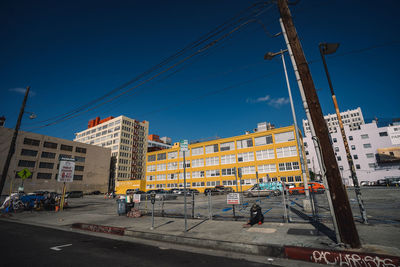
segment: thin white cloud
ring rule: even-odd
[[[267,95],[263,97],[259,97],[255,99],[251,98],[246,99],[246,102],[249,103],[260,103],[264,102],[268,104],[270,106],[277,108],[281,107],[281,106],[289,103],[289,99],[284,97],[277,98],[273,98],[269,96],[271,95]]]
[[[15,92],[21,94],[25,94],[26,90],[26,88],[12,88],[8,90],[11,92]],[[29,95],[32,96],[36,95],[37,94],[33,91],[31,89]]]

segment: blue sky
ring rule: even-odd
[[[248,23],[218,43],[174,69],[108,103],[68,120],[50,126],[37,128],[49,122],[43,121],[78,108],[124,84],[221,24],[256,1],[34,1],[5,1],[0,3],[0,91],[0,115],[6,116],[6,127],[14,128],[23,98],[23,87],[32,86],[26,109],[37,114],[37,119],[31,120],[25,115],[20,129],[72,140],[74,133],[86,129],[88,120],[98,116],[102,118],[122,115],[150,122],[150,133],[171,137],[175,141],[182,139],[194,140],[217,136],[226,137],[243,134],[247,130],[253,130],[258,122],[268,121],[279,127],[293,124],[281,60],[264,61],[265,52],[285,49],[283,36],[272,38],[266,34],[259,23]],[[296,27],[305,53],[324,113],[333,113],[334,111],[318,48],[319,42],[338,42],[342,45],[336,53],[326,58],[341,111],[361,106],[365,118],[400,118],[399,61],[400,39],[398,35],[400,24],[398,17],[400,2],[395,0],[371,1],[317,0],[301,1],[295,6],[290,6]],[[280,32],[278,9],[274,5],[258,17],[271,34]],[[305,118],[290,60],[286,57],[298,120]],[[135,83],[124,89],[133,87],[139,83]]]

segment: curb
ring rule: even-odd
[[[74,223],[71,228],[89,231],[109,234],[132,237],[147,240],[175,243],[176,244],[218,250],[233,252],[252,254],[252,255],[267,256],[279,258],[285,258],[284,248],[283,246],[273,245],[261,245],[226,241],[220,240],[202,239],[194,237],[182,236],[178,236],[165,234],[153,233],[137,231],[127,230],[124,228],[117,227],[83,223]]]

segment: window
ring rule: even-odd
[[[22,149],[21,151],[21,155],[28,156],[36,157],[38,152],[38,151],[26,149]]]
[[[334,151],[337,152],[339,152],[339,147],[334,147]]]
[[[250,137],[250,139],[245,139],[237,141],[237,149],[239,149],[253,147],[253,141]]]
[[[371,148],[371,144],[367,143],[368,144],[363,144],[363,147],[366,148]]]
[[[86,154],[86,148],[76,147],[75,151],[78,153]]]
[[[190,160],[185,160],[185,166],[186,168],[190,168]],[[184,169],[184,166],[183,161],[180,161],[179,163],[179,167],[180,169]]]
[[[341,161],[341,156],[337,156],[337,160],[340,161]]]
[[[337,143],[337,138],[333,138],[333,142],[336,143]]]
[[[276,165],[274,164],[267,164],[263,165],[258,165],[258,172],[261,173],[269,173],[276,172]]]
[[[374,156],[374,154],[372,153],[367,153],[366,156],[368,158],[373,158]]]
[[[78,162],[85,162],[85,157],[83,157],[75,156],[75,161]]]
[[[192,174],[192,178],[203,178],[204,176],[204,171],[193,171]]]
[[[59,155],[59,159],[65,158],[69,158],[68,159],[72,158],[72,155],[60,154]]]
[[[20,167],[35,167],[35,161],[19,160],[18,165]]]
[[[156,171],[156,165],[147,165],[147,172],[152,172]]]
[[[354,160],[355,159],[358,159],[358,155],[353,155]]]
[[[206,172],[206,176],[209,177],[213,177],[220,176],[220,172],[219,169],[215,169],[217,170],[207,170]]]
[[[254,153],[252,152],[248,152],[244,153],[239,153],[238,156],[238,162],[245,162],[254,161]]]
[[[356,164],[356,169],[361,169],[360,165],[358,164]]]
[[[24,138],[24,142],[23,143],[27,145],[35,146],[39,146],[40,142],[39,140],[27,138]]]
[[[233,150],[235,149],[234,144],[234,142],[226,142],[228,143],[224,143],[220,144],[220,149],[221,153],[223,151],[228,151]]]
[[[289,147],[284,147],[278,148],[276,149],[277,153],[277,158],[281,158],[288,157],[297,156],[297,151],[296,146],[291,146]]]
[[[206,154],[208,154],[218,152],[218,144],[216,144],[214,145],[206,146],[205,148]]]
[[[61,144],[60,149],[66,151],[72,151],[73,149],[73,147],[68,145]]]
[[[156,178],[157,182],[158,181],[166,180],[166,174],[158,174]]]
[[[339,170],[343,171],[344,169],[344,167],[343,166],[339,166]]]
[[[368,139],[369,138],[368,134],[362,134],[361,137],[361,139]]]
[[[241,167],[242,173],[243,175],[248,174],[255,174],[255,166],[244,166],[246,167]]]
[[[258,160],[274,159],[275,158],[274,151],[273,149],[269,149],[265,150],[262,150],[256,151],[256,155],[257,159]]]
[[[349,136],[349,139],[350,141],[353,140],[353,136]]]
[[[285,163],[279,163],[279,171],[288,171],[299,170],[299,163],[297,162],[287,162]]]
[[[229,155],[225,155],[221,156],[221,164],[229,164],[236,163],[236,156],[235,154],[231,154]]]
[[[177,179],[177,175],[172,173],[171,174],[167,174],[167,179],[170,180],[176,180]]]
[[[266,136],[256,137],[255,140],[255,146],[259,146],[263,145],[272,144],[273,142],[272,135],[268,135]]]
[[[156,155],[148,155],[148,162],[154,162],[156,159]]]
[[[179,167],[178,166],[177,162],[169,162],[167,167],[169,171],[170,170],[175,170]]]
[[[47,152],[43,151],[41,154],[41,157],[44,158],[50,158],[54,159],[56,154],[51,152]]]
[[[379,136],[384,137],[384,136],[388,136],[388,133],[386,132],[379,132]]]
[[[354,150],[356,149],[355,145],[351,145],[351,149]]]
[[[74,174],[73,180],[75,181],[76,180],[83,180],[83,175],[80,175]]]
[[[173,151],[175,152],[169,152],[168,155],[168,159],[176,159],[178,155],[177,152],[178,151]]]
[[[166,164],[164,163],[162,164],[157,164],[157,171],[165,171],[166,169]]]
[[[192,148],[192,156],[199,155],[203,155],[204,152],[203,149],[204,151],[203,147],[199,147],[197,148]]]
[[[294,182],[293,176],[289,176],[287,177],[288,181],[289,182]]]
[[[193,159],[192,162],[192,167],[203,167],[204,165],[204,159],[202,158],[198,159]]]
[[[291,141],[295,140],[294,137],[294,132],[292,131],[288,132],[287,132],[275,134],[275,143],[279,143]]]
[[[166,153],[159,153],[161,154],[157,154],[157,161],[164,160],[166,159]]]
[[[54,165],[54,163],[42,162],[39,163],[39,168],[53,169]]]
[[[295,176],[295,181],[297,182],[301,182],[302,181],[301,176]]]
[[[37,179],[51,179],[52,175],[51,173],[44,173],[38,172],[37,175]]]
[[[219,157],[208,157],[210,158],[206,158],[206,166],[212,166],[219,165]]]
[[[368,164],[369,168],[375,168],[375,163],[370,163]]]
[[[75,171],[84,171],[84,166],[76,165],[75,166]]]
[[[228,176],[235,175],[235,168],[226,168],[228,169],[223,169],[221,170],[222,176]]]

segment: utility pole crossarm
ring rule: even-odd
[[[287,0],[278,0],[278,7],[282,21],[286,31],[289,43],[295,59],[302,84],[303,84],[304,92],[309,109],[313,124],[316,130],[316,136],[320,142],[324,163],[326,167],[326,175],[329,187],[335,214],[337,219],[338,230],[342,241],[354,248],[359,248],[361,245],[357,230],[354,221],[353,216],[345,187],[342,183],[338,166],[330,140],[327,126],[325,122],[319,101],[311,75],[308,65],[306,60],[287,4]]]

